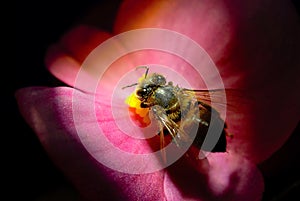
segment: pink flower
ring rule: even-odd
[[[299,69],[291,67],[299,65],[299,60],[296,56],[280,51],[289,48],[289,43],[283,40],[289,37],[293,42],[300,31],[293,26],[297,19],[292,13],[290,5],[285,1],[274,4],[268,1],[261,2],[217,1],[176,1],[134,1],[128,0],[123,2],[117,17],[113,33],[109,33],[84,25],[76,27],[65,34],[58,43],[50,47],[45,61],[50,72],[70,86],[53,88],[43,87],[32,87],[21,89],[16,94],[22,115],[35,131],[43,145],[53,160],[71,180],[86,200],[114,200],[260,200],[264,189],[262,175],[255,166],[268,158],[284,144],[299,121],[299,98],[290,93],[286,93],[284,100],[277,94],[286,90],[297,91],[299,84],[297,80]],[[152,164],[141,164],[115,155],[110,147],[103,147],[99,141],[90,141],[89,137],[96,137],[99,130],[95,125],[95,121],[89,114],[91,105],[95,105],[96,123],[100,125],[109,141],[120,149],[134,154],[147,153],[152,150],[151,143],[156,144],[156,140],[150,142],[143,140],[137,140],[124,135],[114,121],[112,111],[108,101],[120,76],[141,63],[154,63],[163,62],[193,81],[193,74],[187,71],[186,64],[175,57],[152,51],[136,52],[125,56],[113,63],[101,81],[102,87],[96,90],[101,94],[96,97],[96,104],[90,95],[79,90],[82,85],[76,85],[76,78],[83,62],[92,50],[112,36],[130,30],[149,27],[173,30],[191,38],[206,50],[218,68],[226,88],[242,89],[242,97],[228,97],[228,103],[238,109],[227,112],[228,131],[234,135],[233,139],[228,138],[228,151],[224,153],[212,153],[204,160],[195,160],[184,156],[167,168],[146,174],[132,174],[116,171],[97,161],[91,155],[110,156],[108,159],[120,166],[128,164],[139,167]],[[78,126],[87,138],[83,141],[78,132]],[[273,8],[268,13],[264,12],[269,5]],[[74,119],[74,105],[76,109],[77,120]],[[174,42],[174,50],[178,46]],[[87,150],[86,146],[92,149]]]

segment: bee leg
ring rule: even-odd
[[[153,104],[145,102],[141,102],[140,107],[143,108],[151,108],[149,107],[153,106]]]
[[[200,118],[195,118],[192,120],[195,120],[199,123],[203,125],[208,126],[209,125],[208,122],[205,121]]]
[[[168,117],[165,110],[160,106],[156,105],[155,104],[152,108],[151,106],[151,115],[157,120],[167,129],[170,135],[171,135],[174,142],[178,147],[179,145],[176,139],[180,136],[177,136],[179,128],[177,124],[175,122],[168,118]]]
[[[164,138],[163,128],[160,126],[161,127],[160,130],[160,148],[163,149],[165,145]]]
[[[167,162],[166,157],[166,153],[164,148],[165,146],[164,135],[163,131],[163,127],[160,122],[159,126],[160,124],[160,149],[162,156],[163,162],[165,163]]]

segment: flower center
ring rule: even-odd
[[[150,126],[151,121],[149,117],[149,108],[142,108],[140,107],[141,101],[136,97],[135,92],[133,92],[126,98],[125,103],[129,105],[128,109],[130,117],[137,126],[142,127],[147,127],[149,124]]]

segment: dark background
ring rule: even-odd
[[[18,110],[14,94],[17,89],[28,86],[51,86],[62,85],[62,83],[54,78],[46,69],[44,65],[44,58],[47,47],[58,40],[69,28],[80,21],[98,24],[101,23],[103,28],[109,31],[116,11],[119,4],[119,0],[111,1],[102,1],[90,0],[80,1],[47,0],[38,2],[25,1],[15,2],[15,49],[14,60],[15,62],[10,82],[3,87],[8,90],[9,96],[4,98],[5,104],[4,110],[5,118],[8,122],[9,128],[2,130],[3,135],[8,136],[9,140],[4,140],[4,143],[10,147],[4,153],[9,160],[4,166],[9,168],[6,175],[8,179],[7,185],[12,191],[9,196],[17,196],[23,199],[19,200],[78,200],[78,196],[71,185],[54,165],[49,158],[34,133],[21,116]],[[292,200],[291,195],[299,197],[300,190],[299,167],[299,149],[295,150],[293,156],[282,161],[278,164],[277,160],[280,154],[285,152],[288,148],[300,142],[299,135],[300,131],[299,126],[287,144],[265,164],[260,165],[265,178],[266,186],[265,200]],[[102,8],[101,17],[97,22],[86,16],[86,13],[95,7]],[[272,167],[272,165],[281,167],[279,171],[275,171],[275,174],[264,171],[268,168]],[[299,0],[293,1],[299,12],[300,8]]]

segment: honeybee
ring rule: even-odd
[[[198,90],[182,88],[177,85],[175,86],[171,81],[167,82],[165,76],[157,73],[148,74],[150,69],[146,66],[140,66],[139,68],[145,68],[146,72],[144,78],[133,84],[124,87],[121,89],[136,86],[135,92],[135,96],[140,102],[140,108],[149,108],[153,117],[158,122],[161,147],[164,147],[165,143],[165,136],[171,135],[173,141],[177,146],[181,146],[182,143],[187,143],[192,140],[191,144],[204,151],[217,152],[226,152],[226,147],[227,143],[226,138],[226,124],[222,119],[219,112],[210,105],[210,94],[216,93],[220,90]],[[202,146],[208,132],[209,126],[211,126],[222,132],[217,134],[219,135],[218,141],[212,149],[204,146]],[[197,123],[197,130],[193,139],[186,128],[191,127]]]

